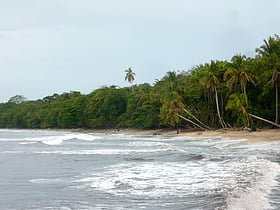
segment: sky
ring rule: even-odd
[[[280,34],[280,0],[275,0],[111,0],[0,0],[0,102],[6,102],[14,95],[22,95],[29,100],[36,100],[57,93],[76,91],[87,94],[103,86],[116,85],[120,87],[130,86],[125,79],[125,70],[131,67],[136,74],[134,84],[152,83],[161,78],[169,71],[187,71],[197,65],[206,63],[212,60],[230,60],[233,55],[242,54],[251,57],[255,57],[255,49],[263,44],[263,40],[275,34]]]

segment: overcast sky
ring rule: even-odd
[[[121,87],[130,85],[124,80],[125,76],[124,70],[130,67],[136,72],[135,84],[149,83],[153,84],[156,79],[161,79],[167,71],[188,70],[194,66],[215,60],[229,60],[234,55],[240,53],[251,57],[255,55],[255,48],[263,45],[263,40],[274,34],[280,34],[280,0],[274,0],[112,0],[0,0],[0,102],[5,102],[14,95],[23,95],[30,100],[38,99],[49,95],[71,91],[80,91],[84,93],[88,93],[102,86],[116,85]]]

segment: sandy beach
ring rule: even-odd
[[[241,139],[245,139],[249,141],[250,142],[271,141],[280,141],[280,129],[269,129],[265,130],[258,130],[254,132],[245,131],[227,130],[210,131],[198,132],[186,132],[181,134],[183,135],[196,137],[201,136],[205,137],[209,136],[212,137],[216,136],[220,136],[231,139],[232,140]]]
[[[86,132],[106,133],[111,134],[123,134],[146,135],[159,135],[178,136],[201,137],[222,137],[227,138],[231,140],[244,139],[248,140],[249,142],[272,141],[280,141],[280,129],[258,129],[260,130],[249,132],[251,131],[235,130],[217,130],[201,131],[197,131],[181,130],[180,134],[177,134],[177,130],[165,129],[148,130],[126,129],[117,130],[115,129],[107,129],[103,130],[86,130]]]

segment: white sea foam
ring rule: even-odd
[[[38,143],[35,141],[31,141],[29,142],[22,142],[19,144],[23,145],[34,144]]]
[[[93,141],[100,138],[100,137],[92,135],[87,134],[73,133],[67,133],[69,134],[60,135],[42,136],[41,137],[25,138],[22,140],[29,142],[40,142],[44,144],[51,145],[60,145],[65,141],[77,139],[78,140],[89,141]]]
[[[105,149],[87,150],[68,150],[70,151],[64,150],[57,150],[53,151],[47,150],[49,151],[36,151],[33,153],[40,154],[53,154],[72,155],[116,155],[120,154],[125,155],[129,154],[142,153],[147,153],[166,152],[171,152],[176,150],[174,148],[170,148],[162,147],[164,148],[154,149]]]
[[[228,147],[231,147],[235,145],[240,145],[240,144],[244,145],[245,144],[243,143],[248,141],[245,139],[231,140],[227,138],[217,137],[213,138],[209,138],[201,139],[195,142],[195,144],[200,146],[215,147],[221,149]]]
[[[41,207],[40,205],[40,208],[36,208],[36,209],[45,210],[54,210],[52,209],[59,210],[66,210],[81,209],[85,209],[89,210],[93,209],[87,206],[79,206],[81,205],[77,206],[76,208],[72,208],[64,206],[56,207],[58,206],[53,206]],[[33,207],[32,209],[34,209]]]
[[[64,140],[60,139],[49,139],[48,140],[44,140],[40,141],[44,144],[49,145],[58,145],[62,144]]]
[[[40,137],[26,138],[23,140],[33,142],[39,143],[38,142],[49,145],[57,145],[62,144],[63,141],[68,140],[69,140],[69,135],[64,135],[60,136],[44,136]]]
[[[73,140],[74,139],[77,139],[87,141],[93,141],[98,139],[102,139],[100,138],[102,137],[91,134],[86,134],[79,133],[72,135]]]
[[[179,202],[183,200],[187,202],[197,198],[211,206],[211,201],[216,206],[221,204],[220,209],[236,210],[241,209],[269,209],[269,192],[275,183],[274,179],[280,171],[279,165],[259,157],[270,159],[270,153],[273,160],[278,160],[279,148],[279,143],[260,143],[247,145],[246,140],[230,141],[222,137],[200,139],[186,138],[181,136],[169,138],[159,136],[151,137],[130,136],[94,134],[68,133],[64,132],[50,133],[46,132],[41,135],[32,134],[28,139],[25,134],[20,140],[20,144],[27,145],[14,147],[14,142],[10,146],[5,142],[3,149],[7,150],[0,153],[26,153],[21,158],[28,158],[27,161],[38,156],[33,154],[46,154],[42,158],[56,156],[57,163],[61,168],[61,174],[66,174],[68,178],[62,178],[53,172],[54,167],[47,168],[37,177],[33,177],[35,173],[29,176],[35,178],[28,181],[33,185],[37,185],[57,188],[59,185],[72,190],[79,187],[78,193],[87,198],[87,195],[99,193],[115,199],[114,201],[108,201],[108,209],[125,200],[147,203],[148,208],[153,208],[153,202],[168,200],[166,203],[162,201],[162,206],[175,210],[177,206],[168,206],[167,202]],[[75,155],[96,155],[102,160],[94,165],[95,158],[81,158]],[[103,201],[93,200],[94,205],[99,206],[105,205]],[[90,142],[99,138],[103,141],[96,141],[98,146],[94,147],[96,143],[87,147]],[[111,155],[114,157],[105,157],[103,162],[102,155]],[[192,209],[203,209],[199,204]],[[63,171],[63,166],[67,166],[67,171]],[[34,149],[28,146],[35,143]],[[62,158],[60,155],[73,155]],[[56,147],[42,145],[61,145]],[[176,209],[184,208],[183,204]],[[88,160],[93,161],[93,164],[89,164]],[[20,135],[10,135],[16,138]],[[93,195],[90,199],[94,199]]]
[[[31,130],[17,129],[0,129],[0,132],[15,133],[21,133],[33,131]]]
[[[0,153],[5,154],[22,154],[25,152],[23,151],[15,150],[17,151],[1,151]]]
[[[280,168],[278,164],[265,160],[258,159],[255,157],[249,157],[245,159],[236,159],[231,162],[208,162],[204,164],[201,162],[171,163],[154,162],[132,163],[127,163],[117,164],[107,168],[103,172],[86,175],[76,180],[80,187],[91,188],[101,190],[107,193],[111,193],[116,195],[145,197],[156,198],[167,196],[171,194],[177,197],[185,197],[194,195],[201,196],[213,196],[221,194],[227,196],[226,207],[231,210],[238,209],[265,209],[269,207],[268,194],[271,188],[274,184],[274,179]]]
[[[61,182],[62,182],[62,180],[57,178],[53,178],[55,179],[34,179],[28,180],[32,183],[41,184],[53,184],[51,183],[55,184]]]
[[[139,135],[121,134],[111,134],[107,135],[101,134],[104,138],[114,139],[119,140],[132,142],[130,141],[139,141],[137,140],[144,141],[163,141],[168,139],[169,141],[174,139],[171,137],[164,136],[158,135]]]
[[[169,146],[170,144],[160,141],[156,142],[158,141],[132,141],[128,143],[128,145],[133,146],[145,146],[149,147],[154,146]]]
[[[275,179],[277,175],[278,175],[280,171],[280,167],[277,163],[273,163],[267,160],[257,160],[256,171],[255,182],[249,187],[244,189],[240,188],[236,188],[229,196],[227,200],[228,209],[231,210],[253,209],[255,210],[270,209],[271,207],[269,201],[268,195],[273,187],[276,183]]]
[[[195,163],[186,164],[170,163],[145,163],[141,164],[129,164],[131,165],[123,164],[117,165],[108,169],[104,174],[91,174],[93,175],[76,181],[84,184],[86,186],[98,189],[115,194],[126,196],[126,195],[133,196],[133,195],[150,197],[155,198],[165,196],[172,194],[179,197],[182,196],[191,195],[195,193],[201,193],[208,187],[209,190],[213,190],[219,187],[220,183],[213,179],[208,179],[208,174],[204,173],[204,169]]]
[[[241,149],[246,149],[246,151],[254,151],[258,150],[262,151],[275,150],[280,151],[279,142],[277,141],[274,141],[270,142],[262,142],[246,144],[236,145],[236,147],[234,148]]]
[[[189,180],[187,176],[183,176],[189,168],[183,164],[166,164],[142,163],[144,164],[132,165],[129,166],[125,164],[121,164],[109,169],[103,176],[98,176],[98,174],[95,174],[91,177],[87,177],[83,179],[77,180],[80,182],[85,182],[89,186],[93,188],[101,189],[107,192],[110,192],[114,194],[126,194],[144,196],[142,195],[153,197],[163,196],[169,194],[176,194],[181,191],[184,192],[184,190],[187,186],[194,187],[194,180],[190,178]],[[195,170],[191,171],[192,175],[200,174],[195,166]]]
[[[0,138],[0,141],[5,141],[12,142],[16,142],[26,140],[22,138]]]

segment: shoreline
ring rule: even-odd
[[[206,130],[192,130],[182,129],[178,135],[176,129],[151,129],[147,130],[143,129],[134,129],[130,128],[122,129],[96,129],[76,128],[70,129],[48,128],[46,129],[33,129],[36,130],[47,130],[76,132],[85,133],[91,133],[114,134],[134,135],[153,136],[157,136],[158,135],[174,137],[178,136],[185,137],[201,138],[214,137],[219,137],[226,138],[229,140],[245,140],[250,143],[263,142],[280,141],[280,129],[257,129],[257,131],[248,131],[233,129],[228,129]]]
[[[138,135],[157,135],[172,136],[193,137],[197,138],[202,137],[220,137],[227,138],[231,140],[237,140],[244,139],[251,143],[259,142],[274,141],[280,141],[280,129],[260,129],[256,131],[248,132],[250,131],[236,130],[231,129],[223,130],[225,129],[216,130],[196,131],[182,130],[178,135],[176,129],[159,129],[149,130],[127,129],[119,129],[121,130],[113,129],[74,129],[73,131],[89,133],[100,133],[115,134]]]

